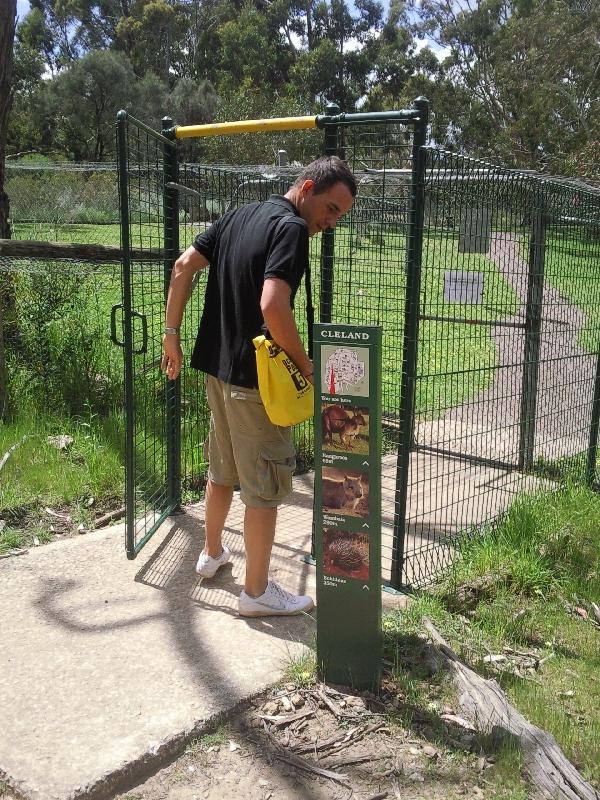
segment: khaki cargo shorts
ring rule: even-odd
[[[240,486],[240,498],[245,505],[253,507],[274,507],[279,505],[292,491],[292,477],[296,462],[291,428],[274,426],[269,420],[257,390],[227,384],[210,375],[206,375],[206,386],[207,398],[211,413],[209,436],[204,446],[204,453],[209,462],[208,476],[214,483],[229,486]]]

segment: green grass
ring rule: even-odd
[[[4,454],[16,444],[2,470],[0,485],[0,517],[7,523],[0,535],[0,553],[27,545],[37,538],[41,544],[53,537],[49,526],[57,521],[44,513],[46,507],[72,516],[72,529],[80,523],[88,526],[97,511],[118,506],[122,503],[124,471],[122,454],[119,442],[123,435],[122,422],[116,415],[102,420],[71,419],[37,413],[34,426],[30,418],[23,416],[10,423],[0,423],[0,453]],[[47,437],[64,434],[73,437],[73,445],[61,451],[47,442]]]
[[[429,617],[467,663],[484,674],[492,674],[482,658],[487,652],[500,653],[505,645],[522,651],[535,651],[540,659],[547,658],[538,674],[519,676],[507,668],[496,676],[512,702],[531,722],[552,733],[567,756],[590,782],[600,785],[600,632],[589,623],[565,609],[565,603],[591,609],[590,602],[600,599],[600,497],[583,487],[569,486],[553,492],[545,491],[519,500],[496,527],[483,532],[481,537],[465,544],[450,576],[431,593],[417,597],[407,610],[384,618],[388,648],[402,666],[401,638],[421,631],[423,616]]]
[[[295,658],[291,658],[286,665],[281,683],[291,683],[300,688],[312,685],[317,680],[316,657],[314,649],[304,653],[300,656]]]

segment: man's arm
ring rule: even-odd
[[[189,246],[175,262],[172,272],[168,294],[166,307],[165,326],[180,329],[186,304],[190,296],[193,277],[195,273],[209,265],[209,261],[192,246]],[[183,357],[179,334],[173,334],[165,333],[163,337],[163,356],[160,367],[168,379],[175,380],[178,376],[182,367]]]
[[[287,282],[278,278],[268,278],[264,281],[261,299],[261,310],[266,324],[273,339],[287,354],[298,367],[301,373],[313,383],[313,366],[305,350],[298,331],[290,304],[291,288]]]

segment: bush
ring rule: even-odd
[[[46,273],[33,275],[19,273],[14,276],[15,298],[15,324],[7,341],[7,361],[9,368],[9,393],[14,407],[22,408],[25,403],[35,408],[61,409],[72,415],[79,415],[90,409],[104,415],[121,401],[121,371],[115,363],[116,350],[108,337],[107,323],[108,313],[101,306],[99,276],[58,271],[49,266]]]

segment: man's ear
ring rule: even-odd
[[[301,188],[303,192],[307,192],[314,188],[314,182],[312,179],[308,179],[303,182],[303,183]]]

